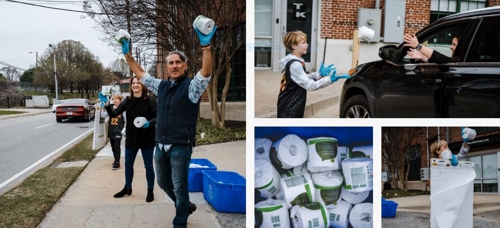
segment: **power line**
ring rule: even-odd
[[[67,9],[54,7],[40,5],[31,3],[23,2],[12,0],[3,0],[5,1],[15,3],[23,4],[32,6],[45,8],[57,10],[67,11],[71,12],[86,13],[86,14],[89,13],[97,15],[105,15],[104,13],[90,12],[88,12],[76,10]]]

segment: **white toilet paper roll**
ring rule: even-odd
[[[349,158],[349,147],[338,147],[338,152],[340,156],[339,167],[339,169],[342,169],[342,161],[348,158]]]
[[[134,124],[137,128],[141,128],[147,121],[148,120],[144,117],[136,117],[133,122]]]
[[[349,191],[343,188],[342,189],[342,193],[341,195],[344,200],[352,204],[358,204],[366,200],[366,199],[369,195],[370,191],[360,192],[355,192]]]
[[[343,179],[343,175],[336,171],[326,171],[324,172],[313,173],[311,176],[315,189],[315,196],[316,202],[322,202],[328,207],[332,207],[336,205],[341,196]]]
[[[301,174],[307,174],[308,172],[306,168],[306,163],[302,164],[304,165],[300,165],[291,169],[287,170],[282,174],[282,178],[287,177],[295,176]]]
[[[340,167],[339,163],[340,159],[340,155],[338,152],[338,142],[336,138],[328,137],[319,137],[317,138],[312,138],[307,140],[308,150],[307,169],[311,172],[317,172],[331,170],[338,170]]]
[[[270,158],[273,165],[278,169],[290,169],[301,165],[305,163],[307,159],[308,153],[308,149],[305,141],[298,136],[294,134],[290,134],[273,143],[270,153]]]
[[[330,223],[331,226],[337,228],[347,228],[348,226],[348,221],[349,223],[348,216],[350,211],[353,205],[343,200],[339,200],[336,206],[328,208],[329,217]]]
[[[215,23],[213,20],[202,15],[199,15],[193,22],[193,28],[198,28],[199,31],[204,34],[207,35],[211,33],[214,27]]]
[[[115,42],[116,41],[121,45],[123,45],[123,41],[122,39],[130,40],[131,35],[126,31],[122,29],[120,29],[116,34],[114,38],[115,38]]]
[[[373,189],[373,159],[367,158],[348,158],[350,159],[345,159],[342,163],[343,172],[345,180],[345,184],[344,188],[349,191],[360,192],[371,190]]]
[[[476,135],[476,131],[474,129],[468,128],[464,128],[462,132],[462,138],[464,139],[468,139],[470,141],[475,139]]]
[[[323,203],[319,202],[315,202],[313,203],[303,204],[294,206],[290,211],[290,218],[292,219],[292,223],[294,228],[306,228],[310,227],[319,228],[328,228],[330,225],[330,221],[328,217],[328,211],[326,207]]]
[[[255,171],[254,173],[255,187],[260,193],[261,197],[266,198],[273,197],[279,192],[281,187],[280,182],[280,176],[276,169],[272,165],[271,163],[265,160],[255,160]]]
[[[309,174],[301,174],[299,175],[285,178],[281,178],[280,182],[281,184],[281,192],[283,196],[283,200],[287,203],[287,208],[290,208],[295,205],[309,203],[315,201],[315,190],[314,185]]]
[[[373,158],[373,146],[359,146],[357,147],[353,147],[351,152],[350,153],[350,158],[364,157],[369,158]]]
[[[255,227],[267,228],[268,227],[290,227],[289,213],[287,209],[286,204],[283,200],[272,200],[268,199],[260,202],[255,205]]]
[[[350,212],[349,217],[349,221],[353,228],[372,228],[373,226],[373,204],[371,203],[362,203],[354,206]]]
[[[366,41],[372,41],[370,40],[374,37],[375,31],[365,26],[361,26],[363,27],[359,27],[358,34],[358,38],[363,40]]]
[[[272,141],[266,138],[256,138],[255,141],[254,154],[255,152],[255,160],[266,160],[270,162],[269,152],[272,145]]]

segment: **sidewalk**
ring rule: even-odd
[[[255,118],[276,118],[277,100],[279,92],[280,83],[282,78],[282,73],[277,71],[267,70],[255,70]],[[339,103],[340,95],[345,79],[340,79],[340,80],[325,88],[315,91],[307,91],[307,97],[305,115],[304,117],[311,118],[339,118]]]
[[[421,196],[403,197],[387,199],[398,203],[397,211],[401,211],[422,212],[430,213],[430,195],[419,195]],[[473,213],[477,213],[489,211],[500,211],[500,195],[496,194],[488,194],[474,193],[473,200]]]
[[[122,140],[121,168],[113,171],[110,164],[114,161],[109,143],[101,150],[46,216],[39,227],[139,227],[172,227],[172,221],[175,215],[175,205],[158,186],[155,178],[155,186],[154,190],[155,200],[150,203],[146,203],[146,183],[142,157],[139,152],[134,164],[134,170],[133,191],[132,195],[121,198],[113,198],[114,194],[122,189],[124,185],[124,140]],[[244,176],[246,171],[245,154],[245,141],[233,142],[194,147],[192,158],[207,158],[220,170],[227,170],[236,172]],[[190,193],[190,200],[197,205],[197,209],[189,218],[187,227],[245,227],[246,214],[229,214],[215,212],[205,200],[201,192]]]

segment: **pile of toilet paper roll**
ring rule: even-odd
[[[255,227],[293,227],[297,228],[308,227],[372,227],[373,200],[368,198],[373,188],[373,146],[340,146],[337,139],[329,136],[304,139],[294,134],[288,134],[273,143],[269,138],[256,138],[254,150],[255,158],[255,189],[256,193],[255,216]],[[349,142],[349,144],[356,144],[356,142]]]

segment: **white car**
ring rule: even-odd
[[[53,104],[52,109],[53,113],[55,113],[57,107],[65,102],[65,100],[58,100]]]

